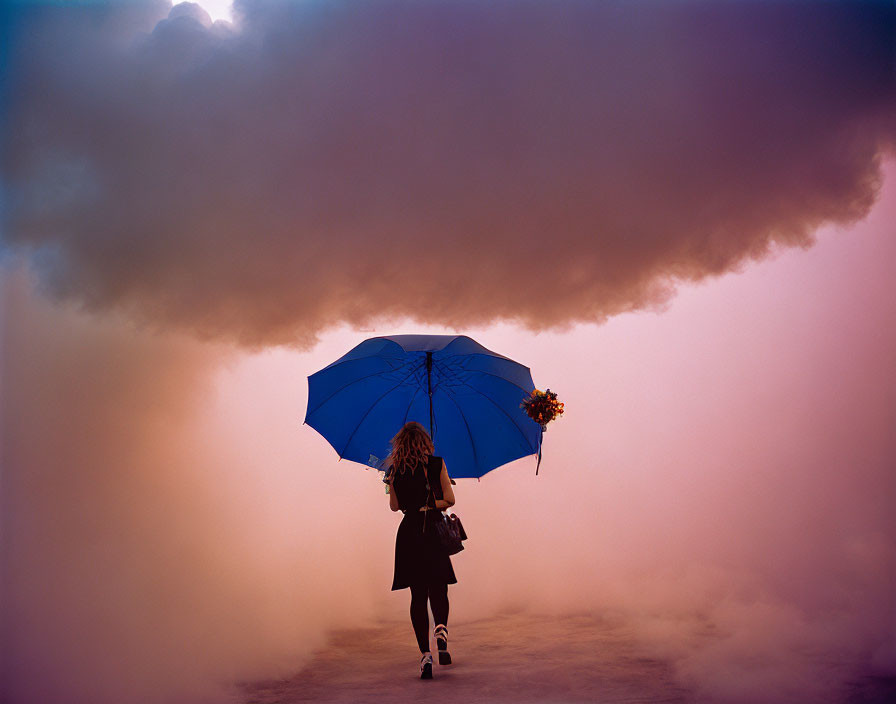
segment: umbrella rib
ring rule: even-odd
[[[405,381],[418,370],[412,369],[400,382],[383,393],[368,409],[362,417],[349,437],[339,455],[340,459],[342,459],[345,452],[358,429],[376,405],[388,394],[402,386]]]
[[[452,400],[465,424],[469,436],[474,457],[474,465],[477,472],[479,468],[478,458],[474,439],[468,423],[459,405],[452,394],[446,389],[444,389],[446,396]]]
[[[532,393],[531,392],[506,378],[499,375],[487,372],[480,370],[470,369],[463,369],[467,373],[474,373],[487,375],[492,376],[501,380],[518,388],[528,394]]]
[[[382,356],[378,353],[371,353],[361,357],[356,357],[349,359],[337,360],[319,371],[322,371],[335,368],[347,363],[368,359],[372,357],[379,357],[383,359],[393,359],[393,358]],[[372,340],[377,338],[368,338]],[[400,358],[400,356],[396,358]]]
[[[459,353],[440,357],[441,360],[450,359],[458,357],[483,356],[487,356],[496,359],[501,359],[522,367],[528,370],[529,368],[514,360],[497,353],[492,353],[490,354],[482,352],[471,352],[467,353]]]
[[[514,427],[518,430],[525,440],[527,449],[529,446],[529,441],[524,432],[508,413],[492,399],[477,389],[466,382],[461,382],[466,386],[489,401],[494,406],[510,419]]]
[[[315,412],[324,404],[330,400],[336,395],[350,386],[363,380],[375,376],[382,375],[386,373],[394,372],[398,368],[393,368],[386,371],[381,370],[358,378],[351,381],[339,388],[323,400],[316,405],[314,409],[306,413],[306,417],[308,417]]]
[[[416,396],[419,392],[421,387],[418,386],[411,398],[405,413],[404,418],[403,425],[406,424],[410,409]]]

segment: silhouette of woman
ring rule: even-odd
[[[411,588],[410,617],[421,654],[420,673],[422,679],[432,679],[432,655],[430,647],[427,601],[431,607],[435,626],[433,634],[437,642],[440,666],[450,664],[447,623],[449,608],[447,587],[457,582],[449,556],[439,542],[435,522],[440,519],[440,511],[455,504],[455,497],[444,460],[432,454],[434,449],[430,435],[419,422],[407,422],[391,441],[392,449],[385,463],[389,481],[390,510],[405,512],[396,535],[394,574],[392,590]]]

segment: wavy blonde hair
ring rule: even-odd
[[[434,450],[433,441],[424,426],[414,420],[405,424],[391,440],[391,450],[385,461],[385,467],[391,466],[403,473],[409,466],[412,471],[418,462],[425,463]]]

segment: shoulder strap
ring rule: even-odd
[[[440,480],[440,476],[442,464],[442,457],[430,455],[427,464],[425,473],[427,492],[433,494],[433,499],[442,498],[442,494]],[[434,486],[439,488],[437,492],[432,491]],[[438,492],[438,497],[434,495]]]

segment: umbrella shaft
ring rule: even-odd
[[[427,379],[429,400],[430,434],[431,440],[432,438],[434,443],[433,413],[432,389],[431,380],[432,360],[433,362],[432,352],[427,352],[426,355]]]

